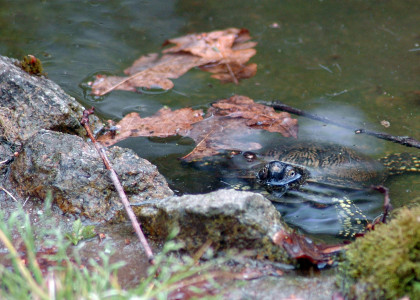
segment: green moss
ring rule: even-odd
[[[32,75],[38,75],[36,76],[46,75],[43,71],[43,67],[41,62],[39,59],[32,55],[28,55],[23,57],[23,59],[20,63],[20,67],[26,72]]]
[[[344,261],[340,264],[339,273],[340,271],[339,282],[344,292],[349,298],[366,299],[378,298],[391,299],[396,299],[407,295],[411,299],[420,299],[420,205],[410,209],[406,208],[400,209],[395,218],[389,224],[376,226],[375,230],[356,240],[348,249],[345,255]]]

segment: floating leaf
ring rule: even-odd
[[[175,44],[175,46],[162,51],[163,57],[156,53],[152,53],[141,57],[134,62],[133,65],[125,70],[126,77],[115,76],[97,75],[95,80],[91,85],[93,94],[101,96],[115,89],[131,91],[137,91],[138,87],[153,88],[160,88],[166,90],[171,89],[174,85],[170,79],[175,79],[181,76],[193,67],[200,67],[202,70],[214,73],[213,77],[224,82],[233,82],[237,83],[239,78],[248,78],[255,75],[257,68],[256,64],[245,65],[251,57],[255,55],[256,51],[253,47],[258,43],[249,41],[251,38],[247,29],[230,28],[222,31],[216,31],[208,33],[192,34],[181,37],[168,40],[165,44]]]
[[[261,145],[247,138],[257,130],[264,130],[281,133],[284,137],[297,137],[297,120],[291,118],[290,114],[283,112],[278,113],[273,108],[257,103],[245,96],[232,96],[231,98],[222,100],[212,104],[203,120],[202,110],[194,110],[190,108],[184,108],[172,111],[168,108],[162,108],[153,117],[141,118],[138,113],[131,113],[127,115],[117,124],[118,134],[115,135],[108,133],[98,138],[98,141],[107,146],[114,144],[129,137],[143,136],[166,137],[176,135],[192,138],[197,144],[193,151],[182,158],[186,161],[190,161],[218,154],[221,150],[234,149],[249,151],[260,149]]]
[[[117,125],[118,131],[119,133],[113,137],[113,135],[109,133],[99,137],[97,140],[107,147],[114,144],[129,137],[148,136],[161,137],[165,137],[177,135],[185,135],[191,129],[193,124],[203,119],[201,110],[194,110],[190,108],[184,108],[173,111],[168,108],[162,108],[153,116],[145,118],[141,118],[139,114],[134,112],[126,115]]]

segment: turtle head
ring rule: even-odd
[[[302,183],[303,175],[303,171],[299,168],[289,164],[278,161],[271,161],[264,166],[257,174],[257,180],[259,184],[264,186],[269,192],[274,193],[278,197],[280,197],[290,189],[298,187]]]

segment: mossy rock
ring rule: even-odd
[[[349,299],[397,299],[407,295],[410,299],[420,299],[420,206],[416,206],[410,209],[406,208],[400,209],[396,216],[390,223],[377,226],[375,230],[358,239],[350,245],[345,255],[345,260],[340,265],[339,283],[344,292]]]

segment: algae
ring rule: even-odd
[[[43,72],[43,67],[41,62],[39,59],[32,55],[28,55],[23,57],[23,59],[20,63],[20,67],[26,72],[32,75],[42,76],[47,74]]]
[[[339,266],[339,273],[338,282],[346,296],[350,299],[397,299],[406,295],[411,299],[420,299],[420,205],[410,208],[401,208],[396,214],[395,218],[388,224],[382,224],[376,227],[374,231],[370,232],[350,245],[344,257],[344,261]]]

